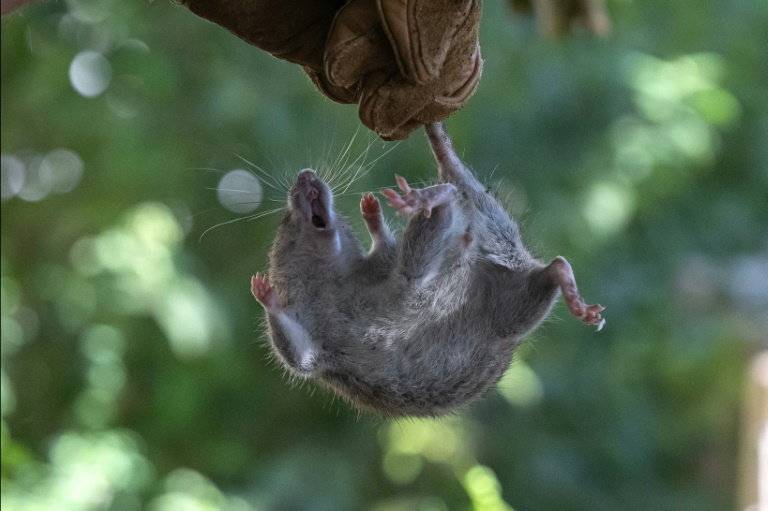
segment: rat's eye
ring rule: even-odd
[[[324,228],[326,227],[326,223],[323,218],[322,218],[318,215],[314,214],[311,219],[312,225],[317,228]]]

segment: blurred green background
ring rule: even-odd
[[[280,213],[253,218],[280,206],[284,197],[268,185],[311,164],[361,174],[337,205],[358,222],[359,192],[392,185],[395,172],[415,182],[434,177],[435,169],[422,132],[399,144],[383,144],[359,126],[354,106],[335,105],[317,93],[297,67],[269,56],[169,1],[70,0],[36,3],[2,19],[2,507],[8,510],[376,510],[727,510],[736,507],[741,397],[749,358],[768,343],[768,10],[763,0],[649,1],[615,0],[608,3],[615,35],[602,41],[578,35],[558,41],[538,37],[532,20],[512,16],[507,3],[487,0],[481,30],[485,69],[479,89],[467,106],[447,122],[456,146],[482,179],[499,184],[531,250],[545,260],[562,253],[572,263],[586,300],[607,305],[605,331],[582,327],[563,307],[521,348],[498,390],[454,416],[440,420],[385,421],[359,414],[313,385],[291,383],[268,353],[260,308],[249,294],[249,276],[267,266],[266,252]],[[247,178],[257,165],[270,176],[261,180]]]

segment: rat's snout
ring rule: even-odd
[[[307,199],[312,200],[316,200],[320,194],[320,190],[322,189],[322,184],[320,180],[312,169],[307,168],[300,171],[297,178],[297,188],[306,194]]]
[[[315,183],[318,179],[315,172],[311,169],[307,168],[300,171],[297,178],[297,184],[302,185],[310,185]]]
[[[325,231],[332,226],[334,216],[332,212],[332,195],[323,182],[312,169],[307,168],[299,172],[294,190],[294,198],[297,202],[298,209],[303,212],[303,217],[317,230]]]

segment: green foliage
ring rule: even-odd
[[[280,182],[306,166],[330,165],[358,176],[338,206],[357,221],[359,192],[391,185],[395,171],[415,182],[434,178],[434,166],[422,135],[388,147],[360,128],[354,107],[333,104],[316,92],[298,68],[264,54],[170,2],[72,1],[34,4],[2,20],[2,281],[2,506],[10,510],[484,510],[732,510],[735,500],[740,398],[748,357],[765,346],[768,318],[768,116],[765,80],[768,14],[758,1],[609,2],[616,33],[609,39],[542,40],[526,20],[512,18],[503,2],[486,2],[481,34],[486,70],[477,95],[447,124],[467,162],[506,197],[533,252],[545,259],[563,253],[573,265],[586,299],[606,304],[607,328],[598,334],[571,318],[563,307],[520,351],[496,393],[446,420],[389,422],[362,416],[311,385],[287,381],[266,347],[259,306],[248,293],[249,276],[266,267],[266,254],[283,196]],[[220,177],[236,168],[258,175],[235,192],[217,189]]]

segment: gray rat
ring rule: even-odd
[[[251,292],[266,310],[269,337],[276,355],[293,375],[312,378],[358,408],[385,416],[441,416],[480,397],[497,383],[511,362],[513,352],[523,337],[545,319],[561,290],[571,312],[587,324],[602,326],[601,305],[586,305],[578,293],[571,266],[560,256],[547,265],[535,259],[522,244],[517,224],[456,155],[441,122],[425,126],[438,167],[439,185],[413,190],[402,177],[396,176],[402,194],[388,188],[381,192],[400,213],[412,215],[400,240],[395,240],[383,218],[380,202],[371,194],[364,194],[360,208],[373,243],[368,253],[364,253],[346,219],[335,211],[331,189],[310,169],[302,170],[289,192],[287,209],[276,234],[270,253],[269,277],[258,273],[252,277]]]

